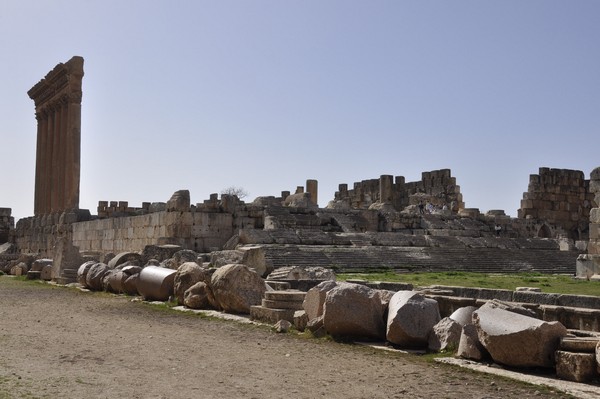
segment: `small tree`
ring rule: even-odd
[[[235,195],[239,200],[243,199],[248,196],[248,193],[244,188],[235,186],[231,186],[221,191],[221,195],[225,194],[226,195]]]

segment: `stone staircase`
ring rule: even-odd
[[[375,212],[350,210],[306,209],[278,207],[270,207],[265,210],[265,214],[273,219],[272,228],[260,230],[249,229],[240,231],[240,244],[263,247],[265,264],[277,268],[288,266],[319,266],[333,269],[337,272],[366,272],[380,270],[409,271],[467,271],[493,273],[502,273],[528,271],[545,273],[574,274],[578,251],[560,251],[558,241],[551,239],[516,237],[508,234],[498,237],[488,223],[481,220],[456,216],[425,215],[415,220],[415,216],[396,215],[387,222],[399,221],[393,227],[404,226],[396,231],[376,232],[379,215]]]
[[[574,274],[576,257],[580,254],[575,251],[559,251],[555,249],[517,249],[438,247],[347,247],[280,245],[264,245],[265,259],[272,264],[275,269],[286,266],[320,266],[334,269],[337,273],[346,272],[363,272],[383,270],[392,270],[397,272],[454,271],[464,271],[494,273],[520,272],[524,271],[545,273]]]

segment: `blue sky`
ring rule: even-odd
[[[4,0],[0,5],[0,169],[2,173],[0,207],[11,207],[16,218],[33,215],[36,126],[33,101],[25,93],[58,63],[79,55],[85,58],[83,87],[80,207],[95,211],[98,200],[128,201],[133,206],[167,200],[175,190],[190,189],[193,204],[231,185],[245,187],[251,200],[260,195],[276,195],[316,178],[319,182],[319,204],[325,206],[340,185],[388,174],[405,176],[407,181],[420,180],[421,172],[449,167],[460,185],[467,208],[502,209],[514,217],[530,178],[541,166],[582,170],[586,175],[600,164],[600,1],[294,1]]]

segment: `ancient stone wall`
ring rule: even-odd
[[[11,208],[0,208],[0,244],[2,244],[10,241],[13,232],[14,226],[14,218],[11,216],[12,210]]]
[[[128,201],[98,201],[97,214],[99,218],[105,218],[127,216],[134,216],[151,212],[150,209],[151,203],[147,202],[143,202],[141,207],[130,207]]]
[[[391,204],[395,210],[400,211],[410,205],[416,205],[421,201],[431,202],[432,204],[441,208],[444,204],[456,213],[459,209],[465,208],[460,188],[456,183],[456,179],[452,177],[449,168],[422,173],[421,181],[411,182],[406,182],[403,176],[382,175],[379,179],[370,179],[354,183],[353,189],[348,189],[348,184],[340,184],[335,196],[333,203],[344,204],[349,208],[358,209],[366,209],[376,203],[382,203]]]
[[[64,63],[60,63],[39,82],[28,91],[28,95],[35,102],[35,113],[37,121],[37,140],[35,182],[34,214],[39,215],[60,212],[71,209],[77,209],[79,205],[80,171],[81,110],[83,67],[83,58],[77,56]]]
[[[232,215],[228,213],[182,212],[171,212],[163,211],[144,215],[129,217],[118,217],[95,220],[73,224],[73,244],[83,251],[111,252],[116,253],[124,251],[140,251],[147,245],[175,244],[201,252],[218,249],[233,235]]]
[[[600,167],[593,170],[590,175],[590,193],[595,196],[594,200],[596,207],[590,211],[589,240],[588,249],[588,254],[594,255],[600,258]],[[598,259],[598,263],[600,266],[600,259]]]
[[[71,242],[72,225],[77,222],[88,220],[91,218],[89,211],[80,209],[56,213],[46,214],[20,219],[16,225],[14,235],[14,241],[21,253],[33,253],[52,258],[57,241],[61,239]]]
[[[209,200],[193,205],[189,204],[189,192],[183,190],[174,194],[168,203],[144,203],[141,208],[131,208],[126,201],[113,202],[101,201],[99,207],[104,213],[105,217],[91,216],[87,210],[80,210],[48,214],[21,219],[17,224],[15,241],[20,251],[27,253],[37,253],[43,256],[53,257],[59,240],[65,240],[83,252],[117,253],[123,251],[141,251],[147,245],[174,244],[200,252],[208,252],[221,249],[241,228],[264,228],[264,207],[245,204],[234,196],[213,194]],[[129,212],[141,212],[142,214],[129,217]]]
[[[587,239],[590,208],[594,207],[594,196],[589,190],[589,181],[585,180],[583,172],[574,170],[561,169],[539,168],[539,174],[531,174],[527,193],[523,193],[523,198],[518,214],[518,218],[525,219],[530,219],[542,221],[537,236],[542,237],[555,237],[560,234],[575,240]]]
[[[576,268],[578,277],[595,278],[600,278],[600,205],[600,178],[600,167],[593,170],[590,175],[590,183],[589,185],[591,194],[594,195],[594,203],[598,206],[590,210],[589,225],[589,241],[587,247],[587,254],[581,254],[577,260]]]

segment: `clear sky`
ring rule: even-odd
[[[79,55],[85,58],[83,87],[80,207],[96,212],[98,200],[128,201],[133,206],[167,200],[175,190],[190,189],[193,204],[231,185],[245,187],[251,200],[260,195],[277,195],[313,179],[319,180],[319,204],[324,207],[342,182],[348,184],[386,174],[405,176],[407,181],[420,180],[421,172],[450,167],[468,207],[503,210],[515,217],[530,176],[543,167],[583,170],[587,179],[591,170],[600,165],[600,0],[415,1],[233,0],[206,1],[96,0],[2,0],[0,7],[0,207],[11,207],[16,218],[33,215],[36,127],[33,102],[25,93],[58,63]]]

